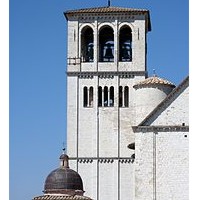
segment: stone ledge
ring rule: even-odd
[[[189,126],[180,126],[176,125],[178,126],[174,125],[176,126],[132,126],[132,128],[135,133],[140,132],[189,132]]]

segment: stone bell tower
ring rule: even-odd
[[[135,110],[135,92],[132,86],[137,82],[143,80],[147,77],[146,57],[147,45],[147,34],[151,29],[150,16],[148,10],[141,9],[114,7],[109,6],[107,7],[102,7],[72,10],[64,12],[67,21],[68,31],[67,74],[67,152],[70,158],[71,168],[75,169],[81,176],[85,185],[86,195],[96,200],[132,200],[135,198],[134,177],[134,156],[129,156],[134,153],[126,147],[134,140],[134,136],[131,128],[136,121]]]

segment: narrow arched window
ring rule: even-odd
[[[110,107],[114,106],[114,88],[112,85],[110,88],[110,95],[109,102],[109,106],[112,106]]]
[[[83,90],[83,106],[86,107],[87,107],[88,103],[88,91],[87,87],[84,87]]]
[[[119,107],[122,107],[123,103],[123,90],[122,86],[119,86]]]
[[[125,86],[124,91],[124,106],[127,107],[129,106],[129,87],[127,86]]]
[[[119,61],[125,62],[130,61],[132,61],[132,32],[130,27],[125,25],[126,26],[124,26],[120,29],[119,40]]]
[[[89,106],[92,107],[93,105],[93,87],[90,87],[89,92]]]
[[[93,29],[91,27],[87,26],[86,27],[82,29],[81,36],[81,49],[82,61],[85,62],[93,62],[94,56],[94,42]]]
[[[102,105],[102,87],[100,85],[98,88],[98,106],[101,107]]]
[[[108,26],[106,26],[102,28],[99,33],[99,61],[102,62],[113,62],[114,60],[114,32],[112,28]]]
[[[108,87],[106,85],[104,88],[104,107],[107,107],[108,105]]]

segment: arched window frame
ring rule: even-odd
[[[119,61],[122,62],[128,62],[132,61],[133,42],[132,41],[132,30],[130,26],[126,24],[125,24],[121,26],[119,30]]]
[[[94,32],[93,28],[88,25],[84,26],[81,30],[81,54],[82,62],[93,62],[94,60]]]
[[[102,62],[114,62],[114,28],[109,25],[103,25],[99,30],[99,61]]]

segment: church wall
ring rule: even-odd
[[[136,152],[136,161],[135,159],[136,168],[135,172],[136,176],[136,200],[151,200],[155,198],[159,200],[166,200],[170,199],[183,200],[188,200],[188,154],[188,133],[182,132],[159,132],[157,133],[147,132],[144,133],[136,133],[136,137],[135,141],[136,147],[135,154]]]
[[[146,42],[146,38],[145,23],[144,16],[139,16],[139,17],[135,19],[134,24],[134,34],[133,32],[134,38],[133,48],[134,54],[133,53],[134,67],[134,71],[145,71],[146,69],[146,58],[145,60],[146,55],[145,50]]]
[[[78,170],[81,177],[83,181],[83,186],[84,192],[85,190],[84,196],[88,196],[95,200],[97,199],[97,165],[97,160],[88,159],[84,159],[79,161],[79,165]]]
[[[97,105],[97,86],[96,88],[97,82],[97,77],[93,77],[92,79],[85,78],[79,79],[79,85],[80,83],[79,90],[79,125],[79,135],[78,142],[79,156],[82,157],[93,157],[97,156]],[[89,89],[91,87],[93,87],[93,99],[92,106],[90,107],[84,107],[83,104],[83,89],[85,86]]]
[[[183,125],[184,122],[184,125],[189,125],[189,98],[188,100],[189,92],[189,87],[187,87],[182,94],[177,97],[178,96],[176,96],[173,98],[178,97],[168,106],[166,110],[163,111],[157,119],[153,119],[156,120],[151,124],[154,125],[162,125],[163,123],[166,125]]]
[[[68,21],[68,40],[67,63],[68,63],[67,70],[68,72],[73,71],[80,71],[80,66],[74,65],[74,63],[80,63],[79,56],[79,49],[78,42],[79,38],[78,33],[78,21]]]
[[[135,133],[135,160],[135,200],[152,200],[153,198],[153,183],[154,179],[153,172],[153,134],[151,133]]]
[[[121,160],[120,163],[120,188],[120,195],[119,195],[121,200],[134,200],[135,198],[135,165],[133,160]]]
[[[118,162],[119,161],[115,160],[112,162],[100,162],[99,165],[99,198],[100,200],[111,199],[118,199]]]
[[[77,77],[68,77],[67,84],[67,103],[68,101],[67,112],[68,119],[67,122],[67,150],[69,157],[76,157],[77,153],[77,114],[77,90],[76,88],[78,87],[77,82]]]

